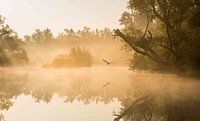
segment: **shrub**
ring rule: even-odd
[[[71,49],[68,54],[61,54],[56,56],[50,64],[47,64],[42,67],[53,67],[57,68],[74,67],[91,67],[93,63],[93,60],[92,55],[89,51],[88,49],[77,47],[75,47]]]

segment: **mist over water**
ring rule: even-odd
[[[26,67],[19,69],[13,68],[1,69],[0,77],[1,81],[0,87],[1,101],[0,105],[5,119],[8,121],[39,121],[45,120],[50,121],[54,121],[58,120],[62,121],[69,120],[77,121],[84,120],[92,120],[99,121],[103,120],[107,121],[114,120],[113,113],[117,113],[120,112],[121,108],[128,106],[136,99],[150,93],[162,100],[170,99],[178,101],[178,100],[199,101],[199,84],[198,80],[188,79],[169,74],[157,74],[148,72],[136,71],[131,71],[124,67],[98,67],[74,69],[54,69],[30,68]]]
[[[0,121],[200,121],[200,63],[200,33],[200,0],[121,0],[120,2],[115,0],[61,0],[57,1],[53,0],[23,0],[19,1],[9,0],[0,0]],[[22,33],[30,33],[22,37]],[[62,27],[63,30],[57,33]]]

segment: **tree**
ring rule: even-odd
[[[68,54],[60,54],[56,56],[50,64],[47,64],[42,67],[55,67],[59,68],[74,67],[91,67],[93,63],[93,59],[92,55],[89,51],[88,49],[78,47],[74,47],[73,49],[72,47]]]
[[[156,64],[159,69],[171,70],[175,67],[178,69],[183,69],[183,65],[187,64],[188,57],[185,56],[185,53],[190,56],[192,48],[188,48],[189,43],[196,46],[195,44],[197,41],[191,43],[192,37],[191,33],[194,33],[189,28],[188,20],[192,17],[196,19],[197,17],[194,11],[199,5],[199,0],[183,0],[185,1],[179,0],[129,0],[128,7],[129,11],[124,12],[120,21],[124,26],[123,33],[120,29],[114,30],[116,35],[120,37],[138,54],[147,58],[151,60]],[[190,63],[194,60],[189,60]],[[142,25],[146,24],[146,26]]]
[[[44,44],[48,44],[48,43],[52,42],[52,41],[54,38],[53,34],[49,28],[47,28],[43,30],[37,29],[35,31],[31,36],[32,37],[25,35],[27,36],[24,36],[25,41],[30,42],[30,40],[34,43],[38,45]]]
[[[1,15],[0,18],[0,66],[20,65],[24,65],[28,63],[28,57],[26,52],[23,48],[24,43],[19,39],[17,35],[9,26],[10,25],[5,24],[4,20],[5,20]]]

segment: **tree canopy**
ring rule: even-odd
[[[9,26],[10,25],[5,24],[4,20],[5,20],[1,15],[0,18],[0,66],[4,66],[19,65],[24,65],[28,63],[28,57],[26,52],[23,48],[24,42],[20,39],[19,39],[17,35]]]
[[[135,52],[134,62],[140,63],[140,61],[144,65],[149,65],[146,63],[152,62],[151,66],[147,66],[157,68],[164,70],[174,70],[174,69],[183,71],[189,68],[196,70],[200,70],[199,62],[200,58],[199,49],[200,45],[199,38],[200,40],[199,27],[199,0],[144,0],[128,0],[128,11],[124,12],[120,20],[120,24],[124,26],[123,30],[115,30],[116,35],[121,37]],[[135,64],[135,68],[138,65],[142,64]],[[148,61],[142,61],[146,59]],[[146,68],[145,66],[141,68]]]

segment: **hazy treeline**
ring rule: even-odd
[[[56,60],[58,56],[60,57],[64,54],[72,57],[71,59],[65,60],[65,59],[61,61],[66,61],[64,65],[71,63],[72,65],[76,63],[82,66],[91,66],[92,64],[96,65],[100,65],[104,64],[101,59],[105,59],[109,61],[115,61],[115,65],[119,66],[126,65],[127,61],[126,60],[130,57],[125,52],[120,50],[122,46],[122,44],[119,39],[115,39],[113,36],[113,31],[107,28],[103,29],[99,29],[93,30],[87,27],[76,31],[72,29],[64,29],[64,31],[55,36],[50,29],[46,28],[47,29],[37,29],[30,35],[26,35],[22,38],[19,38],[16,32],[15,32],[3,21],[5,20],[2,16],[0,19],[1,28],[0,29],[0,37],[1,41],[0,48],[0,66],[19,66],[23,65],[36,66],[41,66],[45,64],[53,63],[57,63],[60,67],[62,64],[58,64],[58,60]],[[77,56],[78,54],[73,53],[73,47],[77,52],[81,52],[80,53],[77,61],[72,59],[76,59],[72,56]],[[85,65],[81,61],[89,62]],[[72,60],[75,62],[67,62]],[[81,47],[81,51],[79,50]],[[74,54],[76,55],[69,55]]]
[[[126,64],[129,57],[130,57],[125,51],[121,51],[121,50],[123,43],[118,39],[113,37],[113,31],[109,29],[105,28],[106,29],[100,29],[93,30],[87,27],[84,27],[84,28],[76,31],[72,29],[66,29],[62,32],[55,36],[54,35],[49,28],[43,30],[37,29],[35,31],[32,35],[28,35],[24,36],[24,42],[26,43],[25,47],[31,61],[30,64],[37,65],[39,64],[40,65],[46,64],[51,62],[55,60],[55,57],[57,57],[60,55],[66,54],[70,54],[70,52],[74,48],[83,48],[81,49],[86,48],[88,54],[86,54],[85,58],[79,57],[83,60],[81,61],[87,60],[88,56],[88,55],[93,57],[93,61],[94,65],[100,65],[105,63],[102,63],[102,59],[110,60],[111,61],[115,61],[115,65],[124,65]],[[80,52],[80,56],[82,56],[81,54]],[[82,60],[79,60],[76,62],[80,61]]]

